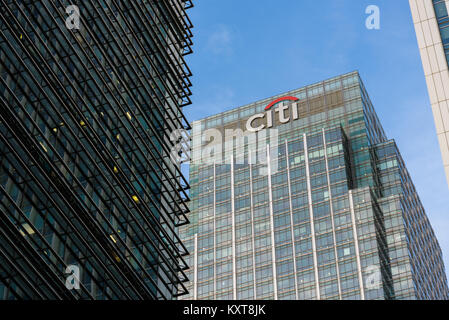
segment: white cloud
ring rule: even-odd
[[[231,32],[227,26],[223,25],[219,25],[215,31],[209,36],[207,44],[209,51],[216,55],[231,55],[233,50],[232,49],[232,36]]]

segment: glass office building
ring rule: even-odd
[[[191,195],[191,224],[180,228],[181,238],[191,253],[188,259],[189,294],[181,299],[405,299],[448,299],[448,290],[441,250],[395,141],[388,139],[381,125],[358,73],[353,72],[201,120],[193,123],[192,138],[193,143],[190,173]],[[251,140],[242,132],[261,130],[257,140]],[[262,160],[252,160],[251,151],[254,142]],[[230,133],[229,144],[220,145],[220,134]],[[262,133],[265,127],[272,127],[276,134]],[[247,141],[243,147],[237,143],[238,138]],[[207,162],[209,154],[220,155]],[[268,109],[274,104],[278,109]]]
[[[418,43],[425,75],[437,133],[448,183],[449,183],[449,71],[448,67],[449,55],[449,17],[448,15],[449,1],[443,0],[409,0]]]
[[[190,129],[181,109],[190,103],[190,72],[183,57],[191,52],[191,24],[185,11],[193,5],[189,0],[122,1],[118,0],[86,1],[47,0],[37,1],[1,0],[0,5],[0,263],[0,299],[172,299],[184,293],[186,248],[180,241],[177,228],[187,222],[188,183],[169,156],[173,143],[169,135],[174,129]],[[80,29],[74,28],[77,12],[71,4],[79,7]],[[75,286],[79,270],[79,289]]]

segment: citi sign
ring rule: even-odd
[[[288,123],[291,119],[296,120],[299,118],[298,111],[298,103],[299,99],[295,97],[290,96],[286,96],[275,100],[268,105],[265,109],[266,112],[253,115],[247,121],[246,126],[246,130],[250,132],[256,132],[273,127],[273,121],[274,117],[273,113],[278,115],[279,123],[283,124]],[[276,105],[285,101],[290,101],[294,103],[287,105],[280,104],[273,112],[272,108]],[[263,123],[256,127],[254,125],[257,119],[264,119]],[[286,116],[286,111],[290,109],[291,108],[290,116]]]
[[[275,174],[278,170],[278,156],[279,136],[278,129],[273,127],[275,123],[274,121],[275,117],[281,125],[299,118],[298,109],[298,98],[290,96],[286,96],[273,101],[265,107],[265,112],[256,114],[247,119],[246,124],[246,128],[229,128],[215,127],[209,128],[203,131],[200,126],[196,125],[193,129],[194,134],[192,138],[191,159],[192,163],[213,164],[231,164],[235,161],[236,164],[244,164],[247,156],[247,163],[261,165],[259,174],[264,175]],[[289,105],[283,105],[286,101],[291,102]],[[176,136],[171,140],[177,140]]]

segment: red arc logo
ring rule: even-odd
[[[280,102],[285,101],[298,101],[299,99],[295,97],[289,96],[285,97],[283,97],[275,100],[268,105],[265,109],[265,110],[269,110],[270,109],[275,105]]]

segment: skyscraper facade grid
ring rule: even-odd
[[[191,190],[191,224],[180,228],[181,238],[191,253],[188,259],[189,294],[180,299],[334,299],[448,299],[448,290],[441,250],[401,155],[394,140],[388,140],[357,71],[338,77],[228,111],[193,123],[190,176]],[[266,160],[253,160],[254,144]],[[259,131],[257,139],[252,140],[247,131]],[[267,127],[276,130],[276,134],[262,133]],[[273,101],[278,108],[267,111]],[[239,139],[246,142],[242,149]]]
[[[179,238],[177,228],[187,222],[188,183],[169,156],[174,142],[169,139],[173,130],[190,128],[181,110],[190,103],[190,71],[183,57],[191,52],[191,23],[186,12],[193,4],[188,0],[123,1],[119,0],[87,1],[44,0],[40,1],[0,0],[0,233],[0,299],[172,299],[185,293],[184,256],[188,253]],[[78,18],[79,30],[72,20]]]

